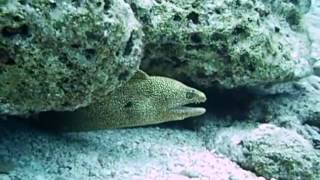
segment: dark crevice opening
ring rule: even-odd
[[[0,47],[0,67],[6,65],[14,65],[15,63],[14,59],[13,59],[5,49],[1,49]]]
[[[195,24],[199,24],[200,22],[199,18],[199,14],[195,12],[192,12],[188,14],[187,17],[187,18],[193,22]]]
[[[1,31],[1,33],[3,37],[12,38],[18,35],[20,35],[22,37],[26,37],[30,36],[30,30],[28,26],[27,25],[23,25],[17,28],[9,27],[8,26],[4,27]]]
[[[111,4],[110,0],[106,0],[103,2],[105,2],[104,6],[104,10],[107,11],[111,8]]]
[[[250,111],[251,103],[256,100],[257,96],[245,88],[241,88],[229,90],[220,88],[212,88],[206,89],[198,87],[191,83],[184,83],[189,86],[193,87],[205,93],[207,97],[207,102],[200,104],[195,105],[198,107],[205,107],[207,112],[206,113],[212,114],[218,118],[216,119],[226,119],[226,117],[231,117],[230,126],[234,120],[243,121],[247,120]],[[201,116],[193,118],[189,118],[183,121],[176,121],[164,123],[159,127],[166,127],[182,129],[188,129],[194,131],[196,130],[197,126],[194,124],[201,119]],[[226,125],[226,122],[222,123]]]
[[[131,33],[130,37],[127,43],[126,44],[126,45],[123,55],[126,56],[130,55],[134,45],[133,40],[133,33]]]

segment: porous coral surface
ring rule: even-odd
[[[225,88],[232,88],[244,86],[253,86],[291,80],[301,77],[310,72],[310,67],[305,57],[309,53],[305,47],[309,44],[305,35],[297,36],[286,19],[273,13],[270,5],[261,1],[245,0],[234,1],[230,0],[172,1],[168,0],[156,1],[128,1],[143,25],[146,36],[144,57],[142,61],[142,69],[152,74],[159,74],[168,76],[203,87],[221,86]],[[294,40],[298,43],[290,43]]]
[[[141,43],[142,32],[140,24],[135,18],[128,4],[120,0],[97,1],[1,1],[0,5],[0,114],[23,114],[48,110],[73,110],[79,107],[87,105],[99,97],[108,93],[128,80],[138,68],[140,62],[142,41]]]

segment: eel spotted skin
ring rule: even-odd
[[[99,100],[99,102],[94,103],[86,107],[80,108],[72,112],[48,112],[40,114],[38,118],[39,122],[51,129],[66,131],[89,131],[102,129],[115,128],[131,127],[155,124],[171,121],[182,120],[189,117],[198,116],[205,113],[205,108],[197,107],[189,107],[184,105],[201,103],[206,101],[206,97],[205,94],[196,89],[187,86],[179,81],[165,77],[157,76],[150,76],[141,71],[138,71],[133,78],[129,80],[126,84]]]

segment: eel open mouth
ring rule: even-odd
[[[193,107],[189,105],[191,105],[203,103],[206,101],[206,97],[204,93],[198,92],[196,97],[192,99],[188,102],[181,104],[178,105],[172,108],[170,108],[170,113],[177,115],[175,116],[180,118],[178,119],[182,119],[190,117],[198,116],[204,114],[206,111],[206,109],[202,107]]]
[[[184,106],[180,106],[178,107],[172,109],[172,110],[174,113],[183,114],[188,117],[198,116],[204,114],[206,111],[206,109],[201,107],[194,107]]]

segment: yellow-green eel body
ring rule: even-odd
[[[158,76],[150,76],[139,70],[127,83],[114,91],[97,102],[86,107],[80,108],[72,112],[54,112],[40,113],[38,122],[45,126],[48,128],[61,131],[89,131],[102,129],[115,128],[131,127],[155,124],[171,121],[182,120],[189,117],[198,116],[205,113],[205,109],[198,107],[190,107],[184,106],[193,103],[201,103],[206,101],[206,97],[205,94],[178,81],[169,78]]]
[[[178,81],[169,78],[157,76],[149,76],[142,71],[138,71],[133,78],[124,85],[103,98],[100,101],[72,112],[52,112],[40,113],[37,119],[34,123],[51,130],[69,132],[89,131],[113,128],[117,128],[141,126],[161,123],[171,121],[182,120],[189,117],[198,116],[205,113],[205,109],[198,107],[187,107],[188,104],[205,102],[206,98],[205,94],[193,88],[189,87]],[[14,164],[0,161],[0,174],[7,173],[14,169]]]

